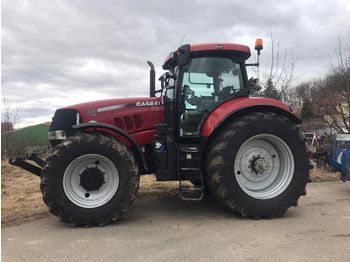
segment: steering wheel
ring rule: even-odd
[[[184,86],[185,93],[184,93],[186,98],[194,96],[195,92],[191,89],[189,89],[191,88],[187,85]]]
[[[217,97],[221,100],[223,100],[229,97],[232,92],[234,95],[235,91],[233,84],[232,86],[227,86],[222,89],[219,91],[212,93],[213,96],[219,96]]]
[[[220,93],[219,96],[226,97],[228,97],[231,93],[235,93],[235,90],[233,85],[229,86],[227,86],[222,89],[219,93]]]
[[[196,96],[194,91],[190,89],[190,87],[186,85],[185,87],[184,85],[185,89],[184,96],[186,101],[192,105],[196,105],[200,104],[200,98]]]

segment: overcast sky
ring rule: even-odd
[[[333,56],[339,37],[347,43],[350,39],[350,0],[309,1],[303,0],[289,1],[271,0],[257,1],[241,0],[191,1],[180,0],[174,1],[68,0],[63,1],[5,0],[2,4],[2,95],[21,103],[22,108],[17,126],[27,125],[50,121],[55,109],[72,104],[93,100],[116,97],[148,96],[149,70],[145,60],[152,60],[157,68],[157,77],[162,73],[161,65],[168,53],[176,49],[183,39],[183,43],[220,42],[233,42],[249,45],[253,50],[255,38],[260,37],[264,39],[264,48],[261,59],[263,73],[270,63],[269,36],[271,32],[279,39],[281,48],[292,50],[297,59],[295,74],[297,81],[304,81],[324,76],[330,68],[329,56]]]

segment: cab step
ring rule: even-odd
[[[179,195],[182,200],[189,201],[199,201],[203,199],[204,193],[203,187],[193,186],[181,185],[179,189]]]

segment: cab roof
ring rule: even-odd
[[[204,51],[212,51],[219,50],[232,51],[236,51],[248,53],[249,53],[250,56],[250,49],[248,46],[239,44],[231,43],[205,43],[201,44],[195,44],[190,46],[191,48],[191,52]]]
[[[230,43],[222,43],[218,42],[220,43],[210,43],[194,44],[190,45],[190,51],[191,55],[196,54],[200,54],[206,52],[209,54],[229,54],[229,53],[238,55],[243,59],[245,60],[249,58],[251,54],[250,49],[248,46],[240,44]],[[164,62],[163,69],[167,68],[166,64],[171,64],[177,51],[170,53],[170,55],[166,58]]]

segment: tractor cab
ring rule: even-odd
[[[199,137],[200,127],[204,119],[215,107],[232,98],[248,96],[249,92],[245,62],[250,56],[250,49],[246,46],[234,44],[203,44],[199,45],[185,45],[179,48],[177,52],[171,53],[164,63],[163,68],[169,71],[161,77],[163,92],[163,99],[166,109],[166,117],[167,123],[172,122],[171,124],[176,128],[180,137]],[[177,114],[173,116],[172,111],[177,112]]]
[[[169,54],[162,68],[168,71],[160,77],[162,90],[155,91],[151,81],[151,98],[157,92],[161,93],[165,115],[165,122],[157,125],[155,139],[155,171],[158,180],[190,180],[199,185],[204,181],[201,175],[202,146],[205,142],[201,134],[204,122],[213,110],[224,103],[235,98],[249,96],[249,89],[245,62],[251,55],[249,47],[237,44],[211,43],[212,44],[183,45],[175,52]]]

